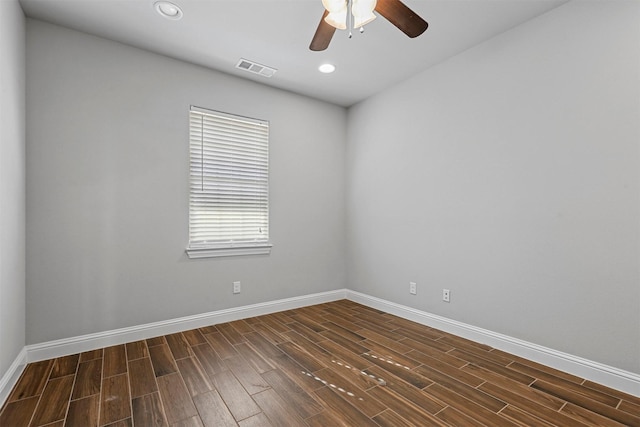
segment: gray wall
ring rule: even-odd
[[[640,44],[640,3],[635,1],[589,2],[575,1],[494,38],[350,109],[347,152],[348,278],[349,288],[640,374]],[[441,302],[442,288],[451,288],[451,304]],[[418,296],[408,295],[408,281],[418,282]]]
[[[17,0],[0,1],[0,206],[0,378],[7,371],[25,344],[25,76],[25,19]]]
[[[27,301],[27,340],[29,344],[174,318],[238,306],[342,288],[346,287],[344,187],[344,150],[346,134],[346,109],[327,104],[95,37],[30,19],[27,32]],[[190,104],[271,121],[271,236],[274,246],[270,256],[188,260],[184,252],[188,240],[188,111]],[[242,294],[232,295],[232,281],[242,280]]]

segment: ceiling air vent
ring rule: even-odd
[[[243,58],[242,57],[236,65],[236,68],[247,71],[252,73],[261,75],[265,77],[271,77],[276,73],[277,69],[266,66]]]

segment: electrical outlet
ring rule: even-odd
[[[410,282],[409,285],[409,290],[410,294],[415,295],[417,294],[417,287],[416,282]]]
[[[241,282],[239,281],[234,281],[233,284],[233,294],[237,294],[241,292]]]
[[[448,289],[443,289],[442,294],[442,300],[445,302],[450,302],[450,290]]]

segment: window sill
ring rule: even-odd
[[[269,255],[272,247],[272,243],[262,243],[260,244],[232,246],[214,247],[190,247],[186,248],[186,253],[190,259],[212,258],[221,257],[255,255]]]

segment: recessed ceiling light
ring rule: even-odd
[[[167,19],[178,20],[182,18],[183,14],[182,10],[175,4],[168,1],[158,1],[154,3],[154,7],[159,14]]]
[[[332,64],[327,63],[320,65],[318,69],[321,72],[326,74],[335,72],[336,67]]]

